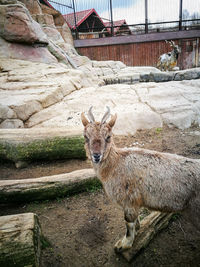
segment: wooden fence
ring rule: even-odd
[[[118,37],[112,37],[97,39],[75,40],[75,46],[80,54],[88,57],[93,60],[119,60],[123,62],[128,66],[156,66],[157,61],[160,55],[169,51],[171,51],[170,45],[166,43],[165,40],[174,40],[176,44],[180,46],[182,51],[178,61],[178,65],[181,69],[185,69],[200,66],[200,45],[199,41],[200,35],[200,30],[191,30],[187,31],[168,32],[162,33],[154,33],[139,35],[122,36]]]

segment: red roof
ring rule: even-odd
[[[119,30],[122,25],[127,25],[126,21],[124,18],[123,20],[113,21],[114,30],[114,34],[115,33]],[[111,22],[104,22],[104,25],[107,27],[111,27]],[[111,28],[107,28],[108,32],[112,33],[111,32]]]
[[[98,18],[99,18],[103,25],[104,25],[104,23],[97,13],[94,8],[90,9],[81,11],[75,13],[76,14],[76,21],[77,27],[81,24],[93,13],[95,13]],[[71,29],[75,29],[74,14],[74,13],[71,13],[67,14],[63,15],[63,16],[67,22],[69,26]]]

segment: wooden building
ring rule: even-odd
[[[121,35],[127,35],[131,34],[131,31],[128,25],[127,24],[125,19],[122,20],[114,21],[113,20],[114,31],[113,29],[114,36]],[[108,31],[111,35],[111,22],[104,22],[104,25],[109,28],[107,28]]]
[[[80,39],[95,38],[104,37],[109,35],[108,31],[105,27],[104,23],[97,13],[94,8],[90,9],[81,11],[75,13],[76,19],[76,26],[75,24],[74,13],[67,14],[62,16],[64,17],[73,33],[77,29],[79,36]]]

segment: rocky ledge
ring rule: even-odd
[[[162,72],[155,68],[151,67],[139,67],[129,67],[125,68],[116,75],[108,75],[103,77],[105,84],[133,84],[139,82],[160,82],[177,81],[188,80],[199,79],[200,77],[200,68],[189,69],[185,70],[177,71],[166,72]]]

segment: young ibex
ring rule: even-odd
[[[92,112],[92,106],[88,113],[89,121],[84,114],[81,114],[82,121],[84,128],[85,148],[88,156],[92,161],[95,172],[101,181],[106,192],[109,198],[119,204],[123,209],[127,228],[126,235],[115,244],[116,251],[120,252],[131,247],[133,243],[135,235],[135,228],[139,211],[142,206],[154,210],[158,210],[164,212],[177,212],[185,210],[187,211],[193,222],[199,222],[200,210],[200,160],[191,159],[180,156],[174,154],[164,153],[138,148],[126,148],[122,149],[115,146],[112,135],[112,129],[116,121],[117,115],[111,115],[110,121],[106,122],[110,115],[110,110],[107,106],[107,111],[100,122],[96,122]]]
[[[157,65],[157,69],[158,68],[162,71],[169,71],[173,70],[173,69],[177,64],[178,57],[181,52],[181,50],[173,41],[167,42],[169,41],[165,41],[166,43],[170,43],[170,45],[173,49],[172,51],[161,55],[159,58]]]

